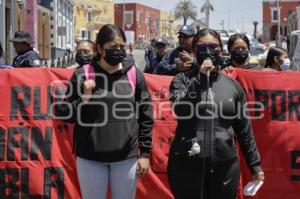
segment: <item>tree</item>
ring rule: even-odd
[[[202,6],[200,11],[203,13],[204,12],[205,12],[206,18],[206,26],[208,29],[209,25],[209,19],[210,11],[214,11],[214,7],[213,6],[210,2],[209,0],[206,0],[204,4]]]
[[[174,16],[176,20],[183,18],[184,24],[185,26],[186,24],[188,19],[190,18],[194,20],[196,20],[197,14],[197,9],[195,5],[189,0],[186,0],[179,2],[176,6],[174,13]]]

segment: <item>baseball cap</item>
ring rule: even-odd
[[[182,26],[178,32],[179,33],[180,33],[190,36],[194,36],[196,33],[196,29],[191,25],[186,25]]]

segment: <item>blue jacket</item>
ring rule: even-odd
[[[180,52],[179,48],[176,48],[166,54],[156,68],[157,69],[153,72],[156,74],[167,75],[175,75],[178,73],[178,69],[177,68],[180,61],[179,56],[179,52]]]
[[[155,70],[157,70],[158,66],[162,59],[162,57],[161,57],[155,56],[157,57],[154,57],[149,60],[149,64],[146,65],[144,72],[147,73],[154,73]]]
[[[41,62],[39,57],[37,53],[31,48],[25,52],[21,54],[20,54],[13,59],[13,63],[12,66],[15,67],[39,67],[41,66]]]

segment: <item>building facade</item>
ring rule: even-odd
[[[0,41],[2,45],[4,51],[4,55],[3,55],[5,62],[5,63],[10,64],[12,63],[12,59],[16,56],[13,46],[11,42],[8,41],[12,38],[13,38],[15,32],[20,30],[24,30],[29,32],[31,30],[33,23],[28,23],[30,22],[26,20],[32,15],[31,11],[32,11],[34,5],[30,4],[30,0],[16,0],[0,0],[0,29],[3,31],[0,31]]]
[[[160,10],[149,7],[141,4],[135,3],[127,3],[125,4],[115,4],[115,24],[122,28],[125,32],[135,34],[131,37],[133,37],[136,44],[140,45],[146,42],[149,42],[150,39],[160,37],[160,21],[161,23],[160,16]]]
[[[50,39],[51,53],[51,57],[52,59],[56,59],[64,56],[66,52],[66,44],[70,44],[74,47],[74,15],[73,11],[75,3],[74,0],[49,0],[50,2],[50,8],[51,12],[50,19]]]
[[[40,0],[38,1],[37,12],[37,50],[38,48],[40,58],[46,60],[51,59],[51,55],[50,36],[50,22],[51,10],[50,1],[46,0]]]
[[[110,0],[84,0],[86,1],[79,0],[75,0],[74,15],[75,13],[75,40],[77,41],[85,39],[89,39],[90,40],[95,41],[96,39],[97,34],[101,27],[106,24],[114,24],[114,3]]]
[[[160,14],[160,25],[161,37],[165,37],[166,38],[169,40],[170,44],[175,46],[177,41],[177,33],[179,29],[177,22],[177,21],[172,13],[172,11],[168,12],[161,11]]]
[[[283,37],[287,35],[287,20],[290,15],[295,11],[297,6],[299,6],[300,2],[299,0],[280,0],[279,3],[279,8],[278,10],[277,4],[277,0],[264,0],[263,3],[263,37],[265,41],[276,40],[278,36],[278,28],[279,18],[280,20],[280,33]]]

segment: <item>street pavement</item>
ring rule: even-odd
[[[142,71],[144,70],[146,63],[144,57],[145,51],[140,49],[135,49],[133,53],[134,58],[136,62],[137,67]]]

